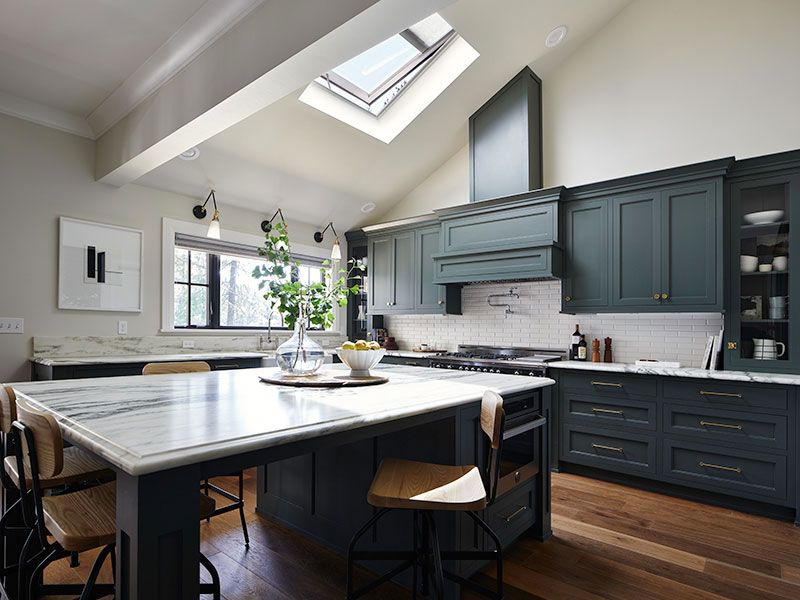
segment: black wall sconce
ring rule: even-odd
[[[279,207],[269,220],[263,220],[261,223],[261,228],[264,233],[269,233],[272,229],[272,223],[277,216],[280,215],[281,222],[286,226],[286,222],[282,213],[282,211]]]
[[[314,238],[315,242],[320,243],[323,241],[325,232],[330,228],[335,237],[335,241],[331,253],[331,260],[341,260],[341,250],[339,242],[338,234],[336,232],[332,222],[329,223],[322,231],[318,231],[314,233]]]
[[[219,213],[217,206],[214,189],[212,189],[202,205],[197,205],[193,207],[193,213],[196,218],[201,220],[205,218],[207,212],[205,206],[211,198],[213,202],[215,212],[207,232],[206,236],[215,239],[220,239],[220,230]]]

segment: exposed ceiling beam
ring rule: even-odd
[[[204,141],[304,85],[317,76],[449,4],[455,0],[336,0],[275,0],[258,6],[245,18],[209,46],[191,62],[98,139],[96,179],[118,186],[134,180],[171,159],[181,152]]]
[[[18,118],[91,139],[96,138],[86,119],[65,111],[9,94],[0,92],[0,113],[9,115]]]

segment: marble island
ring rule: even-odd
[[[715,380],[788,385],[800,385],[800,375],[746,371],[719,370],[715,371],[689,367],[671,368],[651,366],[645,367],[629,363],[597,363],[578,361],[559,361],[548,364],[548,368],[557,369],[623,373],[642,375],[652,375]]]
[[[275,355],[274,351],[240,351],[192,353],[158,354],[132,354],[89,356],[35,356],[30,358],[31,362],[42,365],[47,366],[104,365],[149,362],[220,360],[224,359],[257,358],[270,357]]]

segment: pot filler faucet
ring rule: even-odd
[[[519,294],[515,293],[513,288],[511,288],[508,293],[502,294],[492,294],[488,295],[487,300],[487,305],[494,307],[505,307],[505,318],[507,318],[509,314],[512,314],[513,312],[509,304],[492,304],[492,298],[513,298],[518,299],[520,298]]]

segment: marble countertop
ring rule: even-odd
[[[399,419],[477,401],[487,388],[505,394],[554,385],[553,379],[482,373],[471,374],[435,369],[386,365],[373,370],[391,379],[388,384],[358,388],[297,388],[264,384],[258,376],[275,373],[277,369],[245,369],[200,373],[47,381],[11,384],[19,396],[28,399],[35,407],[53,414],[59,422],[65,437],[87,448],[129,474],[138,475]],[[345,365],[332,365],[324,371],[346,373]]]
[[[712,371],[696,368],[683,367],[679,368],[649,367],[641,367],[628,363],[597,363],[577,361],[559,361],[548,364],[548,368],[557,369],[587,370],[591,371],[624,373],[646,375],[656,375],[717,380],[792,385],[800,385],[800,375],[743,371],[720,370]]]
[[[58,367],[59,366],[92,365],[178,361],[191,361],[237,359],[270,357],[275,355],[275,350],[267,350],[263,351],[232,351],[197,353],[165,354],[131,354],[75,357],[71,356],[59,357],[30,357],[30,361],[41,365]],[[335,351],[326,349],[325,354],[334,355]]]

